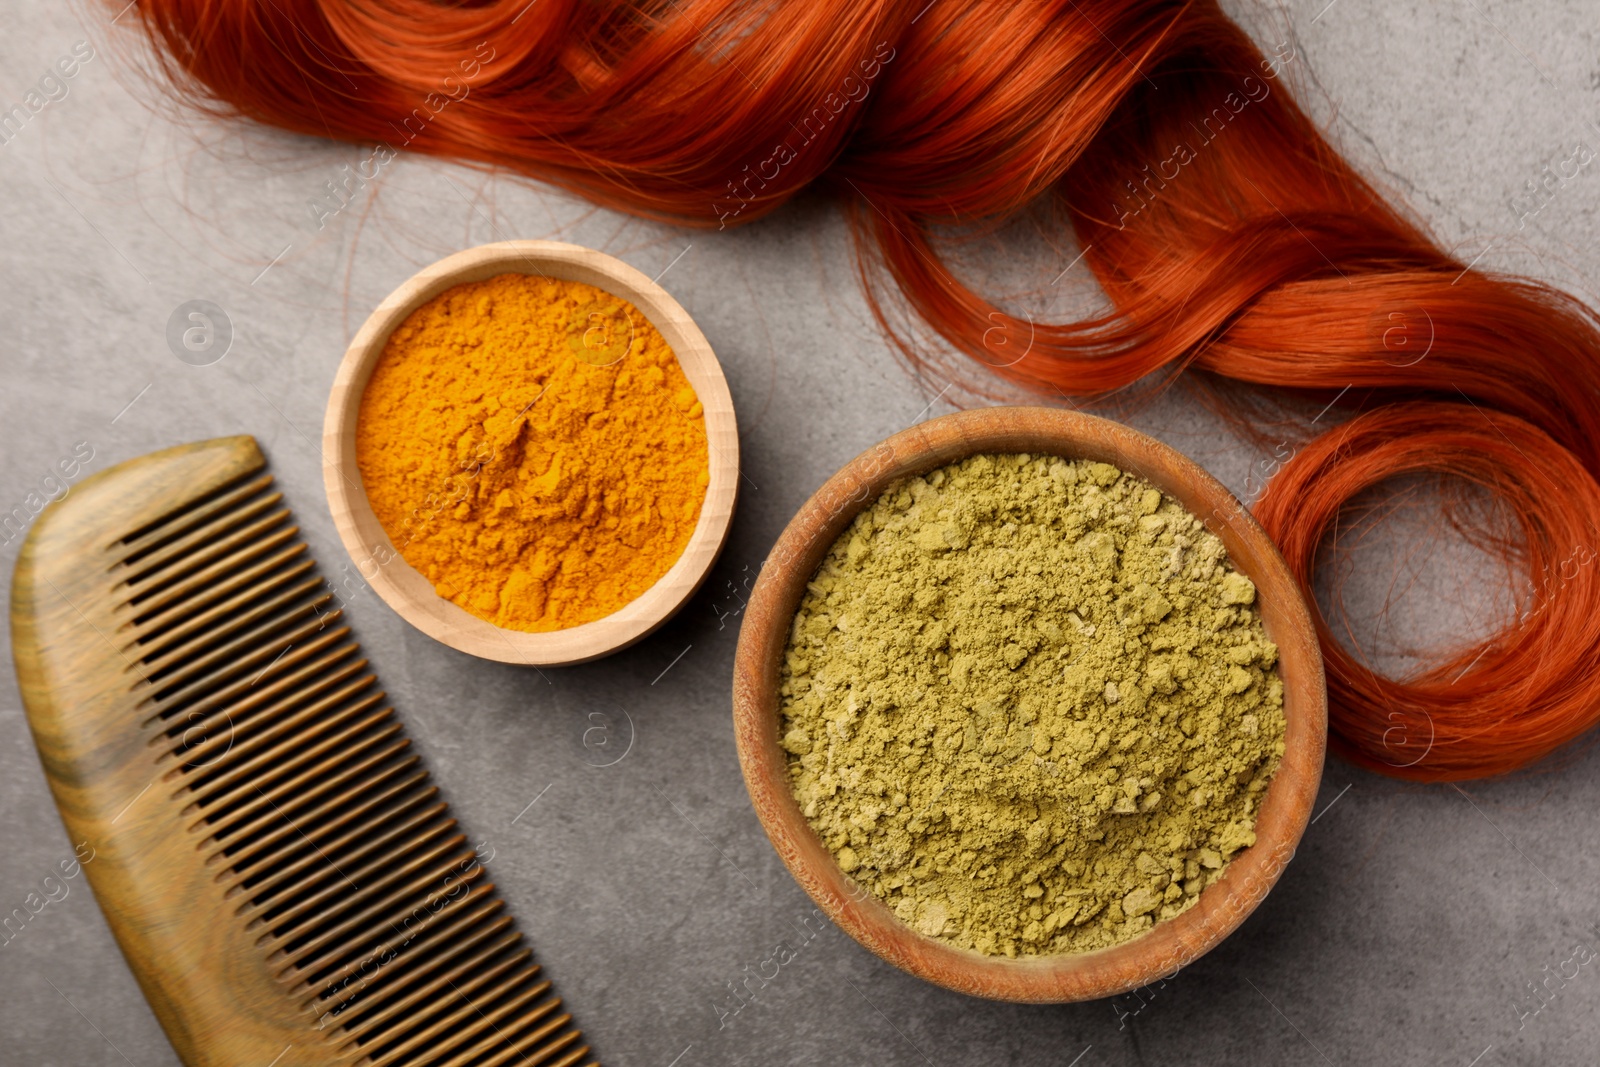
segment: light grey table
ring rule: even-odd
[[[664,631],[604,663],[540,675],[457,656],[411,630],[368,592],[349,609],[360,636],[468,830],[493,848],[492,872],[604,1062],[617,1065],[880,1063],[959,1064],[1585,1064],[1600,1056],[1600,968],[1586,967],[1518,1028],[1530,989],[1583,945],[1600,946],[1599,757],[1579,752],[1548,773],[1464,789],[1407,786],[1329,762],[1317,818],[1281,884],[1237,934],[1154,994],[1072,1006],[1023,1008],[969,1000],[926,985],[878,961],[834,928],[816,938],[738,1014],[722,1016],[729,984],[757,966],[811,908],[768,846],[744,795],[731,738],[728,692],[740,587],[796,507],[831,471],[886,434],[951,407],[946,378],[912,376],[892,358],[864,310],[838,213],[809,199],[748,230],[693,234],[619,217],[524,182],[406,157],[319,231],[309,202],[361,150],[203,121],[169,110],[118,54],[103,13],[9,0],[0,5],[0,109],[9,108],[81,39],[96,50],[56,99],[0,145],[0,314],[6,330],[0,398],[0,511],[24,501],[59,458],[88,441],[94,469],[177,442],[244,431],[258,436],[324,567],[346,564],[325,512],[317,445],[324,399],[345,341],[374,303],[420,265],[463,246],[511,236],[559,238],[602,248],[655,275],[695,315],[724,363],[740,416],[746,484],[727,551],[706,588]],[[1580,141],[1600,147],[1600,11],[1592,1],[1294,0],[1260,16],[1264,40],[1294,32],[1310,105],[1357,162],[1408,199],[1460,256],[1593,294],[1600,272],[1594,167],[1520,227],[1509,200]],[[81,878],[0,948],[0,1064],[152,1066],[175,1063]],[[1352,560],[1347,592],[1368,639],[1394,670],[1427,641],[1479,634],[1510,595],[1483,561],[1415,515],[1378,530]],[[6,661],[0,687],[0,915],[20,906],[71,851],[48,796]],[[1193,395],[1179,389],[1127,414],[1131,422],[1197,457],[1239,492],[1264,452],[1239,443]],[[972,274],[1042,313],[1063,316],[1092,300],[1073,276],[1042,290],[1065,263],[1048,245],[1018,234],[973,252]],[[164,341],[170,313],[193,298],[215,301],[233,322],[232,350],[211,367],[180,363]],[[582,744],[591,711],[609,715],[632,742],[625,759],[602,768]],[[0,550],[8,574],[19,540]]]

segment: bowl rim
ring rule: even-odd
[[[484,659],[535,666],[561,666],[589,661],[630,646],[661,626],[686,603],[708,576],[725,543],[737,498],[740,446],[731,394],[717,357],[691,317],[666,291],[637,269],[603,252],[570,243],[513,239],[467,248],[427,265],[400,284],[373,310],[348,345],[337,369],[325,411],[323,431],[324,486],[335,527],[363,582],[410,624],[449,647]],[[404,560],[371,509],[355,459],[356,431],[362,394],[391,333],[418,307],[452,287],[506,273],[536,274],[589,284],[632,303],[667,340],[703,406],[708,450],[709,479],[697,524],[678,561],[645,592],[607,617],[564,629],[537,633],[501,628],[438,596],[429,582]]]
[[[1325,758],[1327,714],[1323,664],[1309,608],[1289,569],[1262,527],[1221,483],[1180,451],[1124,425],[1094,416],[1043,407],[992,407],[956,412],[905,429],[862,453],[827,480],[802,506],[775,543],[751,591],[736,650],[733,692],[735,741],[751,802],[775,850],[798,882],[830,919],[878,957],[934,984],[969,995],[1014,1002],[1051,1003],[1096,999],[1138,988],[1190,964],[1235,930],[1265,897],[1290,859],[1310,819]],[[975,453],[1053,454],[1107,462],[1139,476],[1180,502],[1222,540],[1235,567],[1255,582],[1264,625],[1279,649],[1286,727],[1284,755],[1257,813],[1255,845],[1236,855],[1190,909],[1117,946],[1085,952],[1012,958],[986,955],[919,933],[843,872],[803,816],[789,784],[786,753],[778,746],[778,667],[805,584],[843,529],[895,479],[926,472]]]

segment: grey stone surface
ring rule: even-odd
[[[1600,972],[1587,966],[1519,1028],[1531,987],[1599,935],[1598,758],[1581,750],[1544,773],[1463,789],[1409,786],[1329,762],[1317,820],[1279,886],[1237,934],[1153,994],[1063,1007],[1018,1007],[963,999],[896,971],[832,928],[814,939],[741,1012],[721,1018],[729,984],[757,965],[811,908],[764,839],[741,784],[729,727],[729,683],[740,586],[798,505],[831,471],[880,438],[950,404],[943,379],[914,377],[895,363],[865,312],[838,214],[808,200],[749,230],[692,234],[616,216],[524,182],[412,157],[387,166],[380,185],[318,231],[306,204],[359,149],[203,122],[164,107],[112,44],[104,12],[8,0],[0,5],[0,104],[9,107],[80,39],[97,54],[0,152],[0,313],[6,326],[0,406],[0,506],[18,504],[78,441],[93,445],[92,470],[176,442],[244,431],[258,436],[325,569],[346,563],[324,509],[317,444],[324,400],[344,344],[370,307],[418,266],[463,246],[509,236],[561,238],[608,250],[654,275],[683,253],[661,280],[697,318],[724,362],[740,415],[746,484],[728,549],[707,587],[664,631],[594,666],[538,673],[468,660],[413,632],[369,592],[350,607],[359,635],[469,832],[494,847],[493,875],[604,1061],[616,1065],[879,1063],[956,1064],[1581,1064],[1597,1060]],[[1585,170],[1521,229],[1508,200],[1579,140],[1600,145],[1600,26],[1594,1],[1297,0],[1253,14],[1265,39],[1293,29],[1309,103],[1351,155],[1410,202],[1463,257],[1595,292],[1598,177]],[[0,1064],[157,1066],[176,1062],[81,879],[0,948]],[[1477,635],[1507,595],[1500,577],[1421,518],[1374,537],[1353,561],[1348,590],[1387,663],[1430,640]],[[18,906],[71,851],[49,798],[6,661],[0,681],[0,913]],[[1195,397],[1179,389],[1129,414],[1131,422],[1194,455],[1237,490],[1269,451],[1238,442]],[[232,350],[210,367],[178,362],[163,339],[170,313],[193,298],[220,304],[233,323]],[[977,257],[996,284],[1052,278],[1065,260],[1019,240],[1020,255]],[[613,767],[591,767],[581,740],[594,712],[608,716],[632,747]],[[1041,304],[1062,313],[1086,295],[1068,280]],[[1385,623],[1377,612],[1395,587],[1402,591]],[[8,574],[18,541],[0,551]]]

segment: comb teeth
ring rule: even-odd
[[[315,1035],[348,1060],[380,1067],[489,1067],[504,1063],[566,1067],[593,1060],[487,880],[484,868],[432,784],[321,580],[269,475],[240,477],[108,546],[115,647],[126,661],[127,709],[147,738],[162,790],[182,816],[174,831],[190,834],[237,929]]]

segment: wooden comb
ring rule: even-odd
[[[593,1060],[420,762],[298,535],[253,438],[240,436],[181,446],[133,460],[86,479],[39,517],[19,555],[12,587],[12,648],[26,712],[60,813],[115,937],[180,1058],[191,1067],[338,1064],[485,1067],[502,1064],[568,1067]]]

